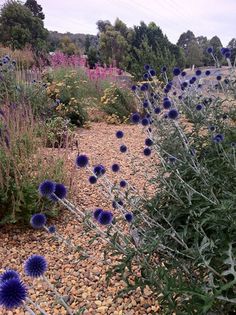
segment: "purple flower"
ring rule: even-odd
[[[97,221],[102,225],[107,225],[111,224],[111,223],[113,219],[113,214],[109,211],[102,211],[98,216],[98,217]]]
[[[127,152],[127,146],[123,144],[123,145],[120,146],[120,152],[123,153]]]
[[[114,163],[111,168],[113,172],[118,172],[120,169],[119,165],[115,163]]]
[[[43,196],[49,196],[53,193],[54,193],[56,188],[56,184],[52,181],[48,180],[46,180],[40,184],[39,187],[39,193]]]
[[[96,176],[93,175],[89,177],[89,180],[90,184],[94,184],[98,181],[97,180]]]
[[[27,290],[24,284],[17,278],[12,278],[8,280],[3,282],[0,286],[0,305],[6,308],[7,309],[12,309],[21,306],[26,299],[27,295]]]
[[[94,210],[93,215],[94,219],[97,220],[98,220],[99,215],[103,212],[103,209],[99,208],[98,208]]]
[[[131,118],[132,122],[136,124],[138,124],[140,121],[140,115],[138,113],[134,113]]]
[[[116,132],[116,137],[119,139],[123,138],[124,134],[123,131],[120,130]]]
[[[0,275],[0,286],[2,282],[7,281],[11,279],[14,279],[15,278],[19,280],[20,279],[19,275],[16,271],[11,269],[8,269]]]
[[[146,156],[150,156],[151,154],[151,149],[148,147],[146,147],[143,151],[144,155]]]
[[[27,275],[31,277],[36,278],[43,276],[47,269],[47,263],[46,259],[42,256],[36,255],[31,255],[25,262],[24,268],[26,275]]]
[[[60,199],[64,199],[66,197],[67,191],[66,187],[62,184],[60,183],[56,183],[56,187],[54,192],[55,193],[51,195],[50,194],[49,199],[53,201],[58,201],[58,197]]]
[[[179,114],[177,110],[175,109],[171,109],[168,113],[168,118],[172,119],[176,119],[177,118]]]
[[[130,213],[126,213],[125,216],[126,221],[130,223],[133,221],[133,215],[130,211]]]
[[[85,167],[87,166],[89,161],[87,156],[83,154],[79,155],[78,155],[76,159],[76,163],[77,167],[82,167],[80,168]]]
[[[43,228],[43,227],[46,223],[46,217],[45,215],[41,213],[36,213],[38,214],[34,214],[31,218],[30,223],[32,227],[36,229],[40,229]]]
[[[121,180],[120,183],[120,187],[124,188],[125,187],[127,186],[127,182],[125,180]]]

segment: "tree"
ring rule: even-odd
[[[184,49],[185,53],[188,51],[189,47],[189,46],[193,41],[197,41],[196,40],[194,33],[192,31],[188,30],[187,32],[181,34],[177,43],[177,47],[178,46]]]
[[[215,36],[211,38],[209,42],[210,46],[213,48],[213,52],[215,56],[216,56],[220,63],[223,59],[223,57],[221,53],[221,49],[223,46],[221,42],[221,41],[218,36]]]
[[[9,46],[13,49],[20,49],[24,48],[29,43],[35,51],[38,52],[46,48],[46,40],[48,33],[44,26],[43,22],[39,17],[34,17],[32,13],[28,8],[17,1],[12,0],[5,3],[1,9],[0,20],[0,41],[4,46]]]
[[[234,38],[229,42],[230,43],[226,46],[231,49],[231,62],[235,64],[236,62],[236,38]]]
[[[44,20],[45,16],[43,12],[42,11],[42,6],[38,4],[36,0],[27,0],[25,4],[26,7],[30,9],[33,14],[33,16],[40,18],[40,19]]]
[[[68,36],[64,36],[60,41],[59,46],[61,51],[66,54],[70,56],[75,54],[79,55],[80,53],[79,49],[71,40]]]

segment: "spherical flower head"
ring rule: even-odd
[[[182,84],[182,85],[185,89],[188,85],[188,82],[184,81]]]
[[[231,51],[229,51],[225,53],[224,56],[226,59],[230,58],[231,56]]]
[[[111,168],[113,172],[118,172],[120,170],[120,166],[116,163],[114,163]]]
[[[207,50],[208,53],[211,54],[213,53],[213,48],[212,47],[208,47]]]
[[[7,281],[11,279],[18,279],[18,280],[20,279],[19,275],[15,270],[9,269],[7,270],[0,275],[0,286],[2,282]]]
[[[176,161],[176,157],[172,156],[169,157],[169,162],[171,163],[175,163]]]
[[[168,118],[171,119],[177,119],[177,118],[179,114],[177,110],[175,109],[171,109],[168,113]]]
[[[24,268],[26,275],[27,275],[31,277],[36,278],[43,276],[47,269],[47,263],[46,259],[42,256],[38,255],[31,255],[25,262]]]
[[[143,76],[143,79],[146,80],[149,78],[149,74],[147,73],[146,72]]]
[[[137,90],[137,86],[135,85],[134,84],[131,88],[132,91],[136,91]]]
[[[85,155],[83,154],[79,154],[81,155],[78,155],[76,159],[76,163],[77,167],[78,167],[82,168],[87,166],[89,161],[88,157]]]
[[[96,165],[93,170],[94,174],[98,177],[99,177],[105,174],[106,171],[104,166],[100,164],[101,165]]]
[[[230,49],[228,48],[221,48],[221,51],[222,55],[226,57],[226,53],[228,55],[230,53]]]
[[[211,74],[210,70],[206,70],[205,75],[208,76]]]
[[[149,119],[145,117],[144,117],[141,122],[142,125],[144,126],[148,126],[149,124]]]
[[[120,130],[116,132],[116,137],[119,139],[123,138],[124,134],[124,132]]]
[[[224,140],[224,136],[222,134],[218,134],[213,137],[213,142],[218,143],[222,142]]]
[[[219,75],[216,77],[217,81],[220,81],[222,79],[221,75]]]
[[[1,283],[0,288],[0,305],[6,308],[7,309],[12,309],[21,306],[26,299],[27,295],[27,290],[24,284],[17,278],[13,278],[8,280]]]
[[[94,219],[97,220],[98,220],[99,215],[103,212],[103,209],[99,208],[98,208],[94,210],[93,215]]]
[[[133,113],[131,119],[133,123],[138,124],[140,121],[140,115],[138,113],[134,113],[134,115]]]
[[[143,154],[146,156],[150,156],[151,154],[151,149],[148,147],[147,147],[143,150]]]
[[[56,183],[56,187],[54,192],[55,193],[51,195],[50,194],[49,199],[53,201],[58,201],[58,199],[64,199],[66,197],[67,191],[66,187],[62,184],[60,183]]]
[[[181,72],[179,68],[177,67],[176,66],[173,70],[173,72],[174,76],[178,76]]]
[[[48,232],[52,234],[54,234],[56,231],[56,227],[53,225],[48,227]]]
[[[152,146],[153,145],[153,141],[149,138],[146,138],[145,141],[145,145],[148,146]]]
[[[144,65],[144,70],[148,71],[150,68],[151,67],[147,64]]]
[[[108,225],[112,223],[113,218],[113,214],[109,211],[102,211],[99,215],[97,221],[98,219],[98,222],[102,225]]]
[[[30,223],[32,227],[36,229],[40,229],[43,228],[43,227],[46,223],[46,217],[45,215],[41,213],[36,213],[38,214],[34,214],[31,218]]]
[[[146,108],[148,108],[149,104],[147,100],[146,99],[143,103],[143,107]]]
[[[171,101],[168,99],[164,99],[163,104],[164,109],[169,109],[171,106]]]
[[[127,182],[125,180],[121,180],[120,182],[120,186],[121,188],[125,188],[127,186]]]
[[[186,72],[184,71],[182,71],[181,74],[182,77],[186,76]]]
[[[200,69],[197,69],[195,73],[197,76],[200,76],[202,72]]]
[[[130,213],[126,213],[125,216],[126,221],[129,223],[131,223],[133,220],[133,215],[130,211]]]
[[[161,110],[161,108],[160,107],[156,107],[154,110],[155,114],[160,114]]]
[[[89,177],[89,183],[92,184],[96,184],[97,180],[96,176],[93,175]]]
[[[141,85],[140,90],[143,91],[147,91],[148,89],[148,85],[149,84],[145,83]]]
[[[211,131],[215,131],[216,127],[215,129],[215,126],[210,126],[209,129]]]
[[[156,71],[153,69],[151,69],[150,68],[149,73],[151,76],[155,76],[156,75]]]
[[[161,69],[162,74],[163,73],[167,71],[167,67],[165,66],[164,65]]]
[[[123,145],[120,146],[120,152],[123,153],[127,152],[127,146],[123,144]]]
[[[197,104],[196,107],[195,107],[197,111],[201,111],[203,109],[203,105],[201,104]]]
[[[48,196],[55,192],[56,186],[56,185],[53,181],[47,180],[46,180],[40,184],[39,187],[39,193],[43,196]]]

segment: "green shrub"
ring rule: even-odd
[[[101,98],[102,108],[108,115],[113,117],[116,116],[122,122],[126,121],[132,112],[135,112],[137,109],[136,101],[133,96],[133,95],[127,87],[123,86],[123,87],[118,85],[114,83],[111,83],[109,87],[104,90],[104,94]]]
[[[64,68],[54,70],[53,73],[45,74],[45,78],[50,79],[47,90],[48,95],[56,104],[55,110],[54,114],[70,120],[71,123],[78,126],[82,126],[86,121],[88,119],[87,110],[88,107],[96,105],[96,101],[99,97],[99,94],[95,86],[92,81],[90,81],[82,70],[73,70]]]

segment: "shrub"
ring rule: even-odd
[[[51,156],[41,157],[41,139],[37,137],[37,125],[34,121],[33,115],[31,109],[23,104],[17,104],[14,106],[5,104],[1,109],[0,120],[0,224],[9,223],[14,223],[18,221],[26,222],[33,213],[38,212],[42,209],[52,216],[56,213],[56,208],[51,207],[48,202],[43,201],[38,195],[37,188],[40,182],[45,178],[54,178],[62,181],[64,177],[63,170],[63,159],[56,159]]]
[[[101,97],[102,109],[110,116],[118,118],[118,121],[123,122],[127,120],[131,113],[137,111],[136,102],[133,96],[130,91],[124,86],[120,86],[114,83],[111,83],[109,87],[104,90],[104,95]]]

